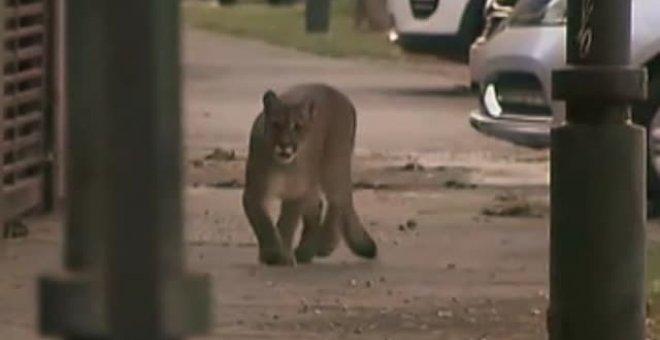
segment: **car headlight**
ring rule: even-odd
[[[390,43],[394,43],[398,40],[399,36],[397,31],[394,29],[390,29],[388,33],[388,40]]]
[[[497,92],[494,84],[491,83],[486,86],[482,96],[483,104],[488,114],[496,118],[501,116],[502,112],[502,108],[500,104]]]

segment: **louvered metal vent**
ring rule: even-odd
[[[3,79],[4,89],[2,100],[3,112],[0,122],[3,137],[0,149],[2,156],[2,195],[4,219],[38,206],[42,202],[44,185],[43,166],[45,158],[44,145],[46,86],[47,24],[47,0],[5,0],[4,7],[4,55],[1,57],[4,65]]]
[[[434,13],[438,6],[440,0],[410,0],[410,4],[412,11],[414,17],[418,19],[425,19],[429,17]]]

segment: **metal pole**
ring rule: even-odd
[[[74,339],[176,339],[208,329],[210,312],[209,282],[206,276],[185,274],[182,247],[180,55],[179,48],[179,0],[68,0],[66,13],[67,28],[67,101],[69,105],[67,190],[65,274],[44,276],[40,281],[40,324],[42,333]]]
[[[567,56],[568,67],[553,73],[553,97],[566,100],[566,123],[552,130],[551,183],[551,227],[549,336],[551,340],[643,340],[645,331],[644,287],[645,267],[645,130],[630,122],[630,104],[633,100],[644,99],[646,92],[646,71],[630,67],[631,0],[568,0]]]
[[[309,33],[326,33],[329,31],[331,10],[331,0],[306,0],[305,11],[305,17],[306,31]]]

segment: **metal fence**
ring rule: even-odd
[[[2,76],[4,85],[1,101],[4,109],[0,121],[0,128],[2,132],[2,143],[0,148],[2,155],[2,190],[1,197],[3,222],[27,211],[47,207],[50,203],[52,176],[51,150],[53,133],[52,128],[53,113],[50,81],[52,73],[50,51],[52,51],[50,1],[42,0],[6,0],[2,9],[4,52],[0,57],[4,65]]]

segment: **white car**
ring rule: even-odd
[[[388,0],[388,8],[393,18],[393,27],[389,34],[390,41],[399,45],[403,50],[416,53],[431,54],[443,57],[467,61],[471,44],[482,32],[484,25],[484,10],[487,0]]]
[[[473,49],[470,60],[471,77],[479,84],[479,108],[471,114],[469,120],[474,129],[489,136],[532,148],[548,148],[550,144],[550,131],[553,126],[563,121],[565,116],[565,104],[550,97],[552,71],[565,66],[566,12],[568,0],[521,0],[500,30],[483,43]],[[660,19],[660,2],[656,0],[632,0],[631,65],[647,68],[649,76],[649,95],[646,101],[635,103],[632,108],[632,119],[649,130],[647,151],[648,161],[647,179],[649,200],[657,202],[654,214],[660,214],[660,31],[656,25]]]

